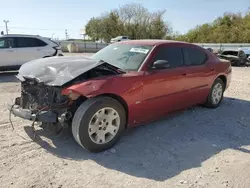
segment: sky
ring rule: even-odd
[[[240,12],[244,13],[250,9],[250,0],[133,0],[85,0],[7,0],[0,0],[0,31],[5,31],[5,25],[3,20],[8,20],[9,33],[16,34],[35,34],[47,37],[51,37],[63,39],[65,38],[65,32],[66,28],[70,38],[81,38],[81,31],[91,17],[96,17],[103,13],[119,7],[125,4],[132,3],[137,3],[141,4],[150,11],[154,11],[166,9],[165,20],[172,25],[172,28],[176,31],[183,34],[197,25],[212,21],[218,17],[223,15],[224,12]]]

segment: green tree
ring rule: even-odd
[[[99,17],[90,19],[86,26],[86,34],[95,40],[101,38],[108,42],[109,42],[111,38],[122,35],[128,36],[132,39],[161,39],[167,35],[170,31],[170,26],[165,22],[164,18],[165,10],[155,12],[151,12],[140,4],[133,3],[131,4],[127,4],[115,10],[113,10],[108,13],[103,14]]]
[[[157,39],[161,39],[166,36],[167,32],[168,32],[168,28],[163,19],[163,18],[165,11],[161,11],[161,12],[156,13],[151,23],[151,30],[149,31],[151,36],[150,37],[150,38]]]
[[[102,19],[100,18],[91,18],[85,27],[86,34],[90,37],[91,37],[93,41],[95,41],[103,37],[103,31],[102,33],[103,28],[102,23]]]
[[[113,38],[119,35],[123,32],[123,26],[119,19],[119,15],[114,11],[111,12],[103,17],[102,22],[102,36],[105,41],[105,42],[109,42],[111,38]]]
[[[180,40],[189,42],[200,43],[249,43],[250,41],[250,12],[249,12],[243,16],[242,14],[238,13],[237,14],[233,13],[226,13],[221,17],[216,18],[212,23],[207,23],[196,27],[196,28],[192,29],[185,34],[176,36],[175,37],[176,40]]]

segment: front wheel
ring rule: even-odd
[[[73,118],[72,125],[72,132],[75,139],[82,147],[91,152],[100,152],[108,149],[115,145],[119,139],[122,133],[125,128],[126,122],[126,114],[123,106],[116,100],[112,98],[108,97],[96,97],[98,98],[93,98],[83,102],[77,110]]]
[[[211,88],[209,95],[205,104],[205,106],[206,106],[210,108],[217,108],[220,104],[222,102],[225,88],[225,85],[223,81],[219,78],[217,78],[214,82]]]

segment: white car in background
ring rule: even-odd
[[[25,35],[10,34],[6,35],[0,36],[0,70],[17,70],[23,64],[29,61],[36,59],[55,56],[62,56],[62,52],[60,46],[49,38],[47,38],[35,35]]]
[[[118,42],[128,40],[130,40],[128,36],[119,36],[115,38],[112,38],[110,42],[111,43]]]

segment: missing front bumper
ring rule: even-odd
[[[17,105],[8,105],[8,108],[12,114],[16,116],[27,120],[40,122],[51,123],[56,123],[58,121],[58,117],[56,113],[49,111],[42,111],[36,114],[34,112],[33,114],[31,110],[21,108],[21,106]]]

